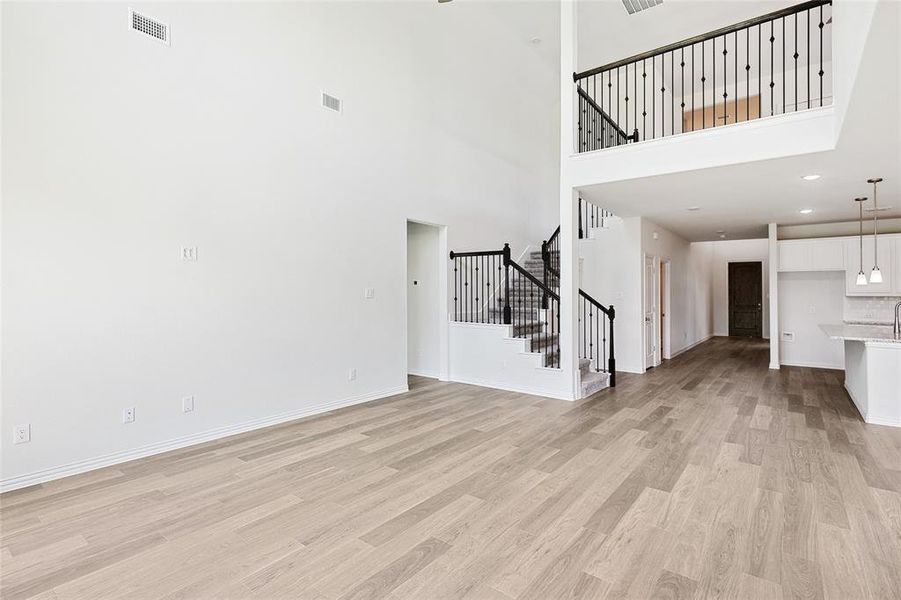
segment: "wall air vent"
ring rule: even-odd
[[[622,0],[623,3],[628,13],[631,14],[662,4],[664,0]]]
[[[142,14],[132,9],[129,9],[129,25],[132,30],[150,37],[166,45],[169,45],[170,31],[168,24],[166,24]]]
[[[325,92],[321,92],[321,103],[322,107],[332,111],[340,113],[342,110],[342,102],[340,99]]]

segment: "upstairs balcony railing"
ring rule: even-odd
[[[578,95],[578,152],[585,152],[819,107],[831,104],[832,94],[831,42],[832,0],[812,0],[573,75]]]

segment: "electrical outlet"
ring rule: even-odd
[[[814,305],[809,305],[808,308],[808,314],[813,315],[817,314],[816,313],[816,306]]]
[[[31,437],[30,424],[22,424],[14,427],[14,436],[13,440],[14,444],[18,444],[30,442]]]
[[[357,373],[355,368],[350,368],[348,372],[348,381],[352,381],[356,379]]]
[[[194,411],[194,396],[190,396],[182,398],[182,409],[183,413],[189,413]]]
[[[181,260],[184,262],[196,262],[198,255],[197,246],[181,246]]]
[[[367,299],[374,299],[375,292],[374,288],[365,288],[364,291],[364,298]]]
[[[133,407],[123,408],[122,415],[122,421],[124,424],[133,423],[135,420],[135,408]]]

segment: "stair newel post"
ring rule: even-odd
[[[505,273],[505,287],[503,316],[504,324],[512,324],[512,313],[510,303],[510,270],[511,256],[509,244],[505,242],[503,250],[503,262]]]
[[[547,241],[543,240],[541,247],[542,268],[543,282],[546,288],[548,286],[548,274],[549,254],[547,248]],[[548,300],[546,292],[542,291],[541,307],[546,311],[548,308]]]
[[[584,239],[582,220],[582,200],[580,196],[578,199],[578,239]]]
[[[609,348],[608,361],[609,383],[610,387],[616,387],[616,374],[614,348],[614,328],[615,310],[613,305],[610,305],[608,314],[609,322]]]

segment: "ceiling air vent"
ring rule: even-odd
[[[662,4],[664,0],[622,0],[623,3],[628,13],[631,14]]]
[[[132,9],[129,9],[129,22],[131,30],[141,33],[154,39],[164,44],[169,45],[169,39],[170,35],[169,26],[166,24],[142,14]]]
[[[342,109],[342,103],[340,99],[329,94],[325,92],[321,92],[321,103],[322,107],[332,111],[340,113]]]

